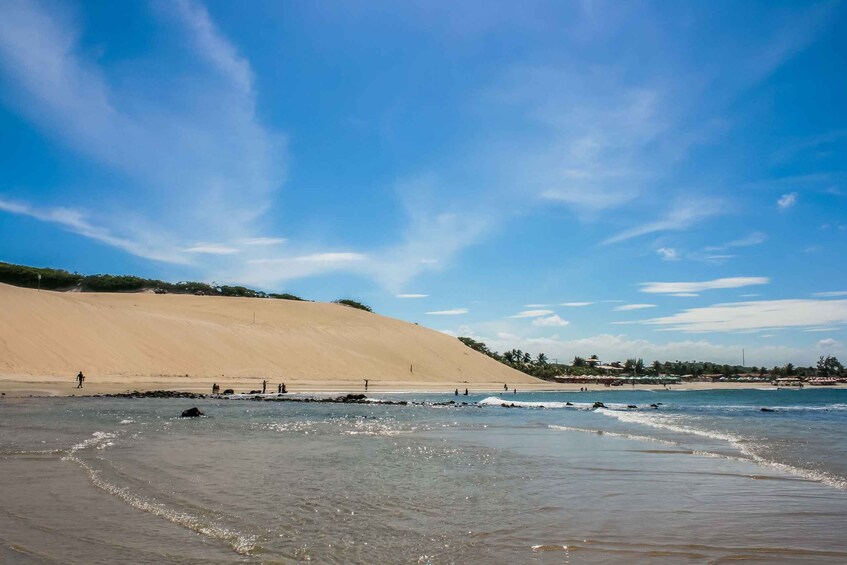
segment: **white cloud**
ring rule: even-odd
[[[594,304],[594,302],[565,302],[567,303],[563,303],[559,304],[562,306],[569,307],[583,307],[588,306]]]
[[[696,293],[684,292],[680,292],[682,293],[673,293],[668,296],[681,297],[696,297],[700,295]]]
[[[527,308],[544,308],[549,306],[549,304],[525,304],[524,307]]]
[[[793,192],[782,195],[777,202],[779,209],[784,210],[790,208],[796,204],[798,197],[798,193]]]
[[[847,323],[847,300],[786,299],[782,300],[760,301],[718,304],[707,307],[688,309],[670,316],[651,319],[642,322],[646,324],[661,326],[663,330],[673,330],[687,332],[722,332],[784,328],[798,328]]]
[[[542,327],[560,327],[569,325],[570,322],[561,318],[557,315],[553,315],[548,317],[539,317],[533,320],[532,323],[533,326]]]
[[[198,244],[185,249],[185,252],[190,253],[217,255],[227,255],[237,253],[239,249],[227,246],[215,244]]]
[[[826,338],[818,341],[816,346],[820,349],[832,349],[840,346],[839,342],[832,338]]]
[[[627,305],[622,305],[614,308],[614,311],[629,311],[652,308],[657,306],[654,304],[625,304]]]
[[[610,244],[620,242],[644,235],[664,231],[678,231],[688,229],[701,220],[724,212],[726,208],[724,203],[715,199],[689,199],[679,202],[661,218],[620,232],[604,240],[602,244]]]
[[[817,297],[836,297],[847,296],[847,291],[831,291],[827,292],[817,292],[812,294],[812,296]]]
[[[287,240],[286,238],[268,237],[254,237],[250,238],[243,238],[238,240],[238,244],[249,246],[268,246],[284,244]]]
[[[425,313],[428,315],[439,315],[446,316],[461,315],[469,313],[469,309],[465,308],[457,308],[455,309],[444,310],[438,311],[430,311]]]
[[[395,295],[396,298],[409,299],[415,299],[426,298],[430,296],[427,294],[414,294],[408,293],[406,294],[399,294]]]
[[[511,318],[531,318],[536,317],[547,316],[553,314],[554,312],[553,310],[541,309],[535,310],[525,310],[509,317]]]
[[[762,232],[754,232],[746,237],[726,243],[723,247],[743,247],[759,245],[767,240],[767,235]]]
[[[698,282],[655,282],[641,283],[640,291],[647,293],[669,294],[690,293],[695,293],[707,290],[737,288],[754,285],[768,284],[770,282],[768,277],[730,277]]]
[[[129,60],[117,65],[105,65],[80,43],[86,32],[62,9],[49,9],[34,2],[0,2],[0,66],[10,106],[67,150],[125,178],[120,188],[91,186],[80,192],[60,192],[64,210],[77,210],[77,221],[60,221],[38,204],[13,212],[60,224],[70,231],[145,258],[190,263],[192,259],[184,254],[199,232],[213,241],[231,242],[252,237],[256,218],[263,214],[284,177],[285,139],[261,125],[255,116],[250,65],[218,31],[202,5],[191,2],[162,3],[156,14],[169,22],[174,40],[193,45],[194,56],[167,59],[154,43],[143,55],[144,64]],[[134,69],[130,77],[116,74],[115,68]],[[78,210],[82,203],[91,209]]]
[[[660,256],[663,260],[670,261],[679,260],[680,258],[679,253],[673,248],[663,247],[656,250],[656,251]]]
[[[293,261],[328,263],[344,263],[367,260],[367,255],[359,253],[347,252],[329,252],[327,253],[319,253],[302,256],[294,257]]]
[[[152,233],[145,234],[143,240],[132,240],[116,236],[109,229],[92,224],[87,218],[84,212],[68,208],[37,208],[23,203],[0,199],[0,210],[11,213],[31,217],[46,222],[58,225],[72,232],[123,250],[134,255],[160,261],[174,263],[189,263],[189,259],[184,254],[168,245],[158,234]]]

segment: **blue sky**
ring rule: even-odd
[[[821,354],[847,355],[847,151],[847,9],[842,2],[441,2],[197,2],[78,3],[0,1],[0,260],[86,272],[128,273],[174,280],[198,279],[296,293],[319,301],[352,296],[379,312],[454,334],[475,336],[499,350],[516,347],[563,360],[595,353],[608,360],[632,357],[740,362],[742,348],[749,364],[811,363]]]

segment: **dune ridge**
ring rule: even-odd
[[[358,385],[362,380],[418,388],[425,385],[501,383],[538,384],[542,382],[471,350],[453,337],[414,324],[335,304],[262,299],[140,293],[66,293],[35,290],[0,284],[0,379],[24,381],[69,380],[81,369],[91,381],[100,380],[130,387],[139,382],[223,382],[262,379],[293,384],[304,382],[329,386]]]

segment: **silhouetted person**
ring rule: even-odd
[[[262,394],[264,394],[266,393],[267,381],[268,380],[263,380],[262,385]]]
[[[454,395],[458,396],[459,392],[458,393],[458,389],[455,389]]]
[[[281,393],[287,393],[287,391],[285,383],[282,383],[281,386]]]
[[[514,395],[515,394],[517,394],[517,391],[515,387],[513,390]]]
[[[85,377],[81,371],[77,375],[76,379],[78,383],[77,388],[82,388]]]
[[[368,379],[364,379],[365,389],[366,392],[368,389],[368,385],[369,381]]]
[[[212,393],[214,394],[218,394],[220,390],[220,388],[218,384],[216,383],[214,383],[212,389]]]
[[[508,388],[507,384],[504,384],[504,390],[506,390],[507,392]]]
[[[278,384],[278,393],[279,395],[282,391],[282,384],[280,384],[282,383]]]
[[[466,388],[464,392],[464,395],[467,396],[468,396],[468,389]]]

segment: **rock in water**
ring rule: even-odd
[[[204,415],[204,413],[196,407],[191,408],[183,411],[181,415],[182,418],[190,418],[199,417]]]
[[[601,408],[606,408],[606,405],[605,407],[604,403],[597,401],[598,402],[594,402],[593,407],[594,409]]]
[[[774,409],[766,408],[762,407],[761,410],[763,412],[775,412],[775,410]]]
[[[234,389],[229,388],[229,389],[224,390],[223,393],[225,395],[230,395],[235,393]]]

